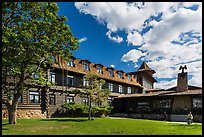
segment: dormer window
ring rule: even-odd
[[[118,72],[120,80],[121,79],[123,79],[122,72]]]
[[[128,76],[128,81],[131,81],[133,79],[131,77],[133,76],[129,75]]]
[[[97,69],[97,73],[102,74],[102,67],[98,66]]]
[[[86,62],[84,62],[83,65],[83,69],[89,71],[89,64]]]
[[[68,59],[67,64],[69,67],[74,67],[74,60],[72,59]]]
[[[110,77],[114,77],[114,74],[112,69],[107,70],[109,71],[109,75]]]

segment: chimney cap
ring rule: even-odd
[[[180,66],[179,70],[182,70],[182,73],[184,73],[184,69],[187,69],[187,66],[185,64],[184,67]]]

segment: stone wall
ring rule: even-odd
[[[46,118],[46,113],[42,114],[40,109],[17,109],[17,118],[27,118],[25,119],[34,118]],[[6,109],[2,109],[2,117],[3,119],[8,118],[8,111]]]

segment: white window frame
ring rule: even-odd
[[[131,94],[131,87],[127,87],[127,93],[130,94]]]
[[[97,69],[97,73],[102,74],[102,67],[98,66]]]
[[[112,69],[110,69],[108,70],[109,74],[110,77],[114,77],[114,73]]]
[[[74,86],[74,77],[69,75],[67,75],[67,85],[70,86]],[[68,79],[71,78],[72,80],[72,81],[71,85],[68,85],[69,83]]]
[[[89,81],[84,78],[83,79],[83,84],[84,88],[85,86],[89,86]]]
[[[29,103],[38,104],[40,103],[40,93],[36,91],[29,91]],[[31,98],[34,97],[33,99],[36,100],[37,99],[37,102],[33,101],[35,102],[31,102]],[[38,98],[36,98],[36,97],[37,97]]]
[[[67,62],[67,65],[70,67],[74,67],[74,60],[73,59],[69,59]]]
[[[130,75],[128,75],[128,81],[131,81],[132,80],[132,76]]]
[[[109,83],[109,90],[112,91],[113,91],[113,84],[111,83]]]
[[[89,64],[86,62],[84,62],[83,65],[83,69],[89,71]]]
[[[122,72],[118,72],[120,80],[121,79],[123,79]]]
[[[66,102],[69,103],[74,102],[74,97],[70,96],[67,96],[67,98]]]
[[[119,93],[122,93],[123,89],[122,85],[119,85]]]
[[[50,72],[50,82],[52,83],[56,82],[56,73],[54,72]]]

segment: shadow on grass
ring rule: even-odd
[[[8,130],[10,129],[4,128],[2,128],[2,132],[4,130]]]
[[[2,131],[5,130],[10,130],[8,128],[4,128],[3,126],[9,125],[9,123],[3,123],[2,125]]]
[[[73,118],[71,118],[59,119],[61,118],[57,119],[59,118],[52,118],[50,119],[40,119],[40,121],[53,121],[66,122],[81,122],[90,121],[87,119]]]
[[[3,123],[2,126],[10,125],[9,124],[9,123]]]

